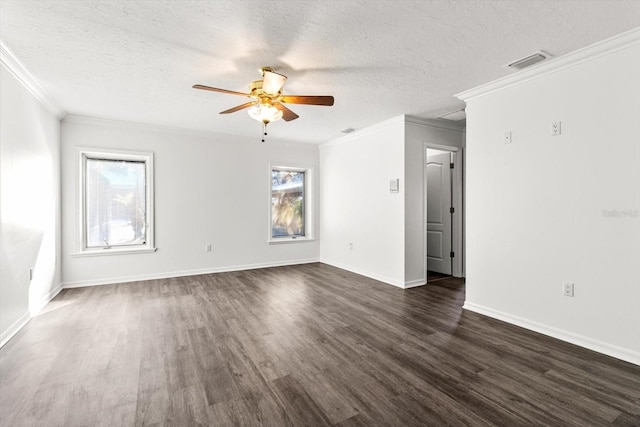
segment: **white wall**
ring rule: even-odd
[[[592,49],[598,54],[588,58],[583,50],[573,63],[560,59],[562,67],[542,68],[543,75],[498,87],[489,87],[482,93],[460,95],[467,98],[467,290],[465,307],[639,364],[640,360],[640,77],[640,45],[637,36],[627,47],[602,53],[602,43]],[[566,281],[575,283],[575,298],[562,296],[562,283]],[[562,135],[551,137],[551,124],[562,120]],[[602,214],[610,209],[628,213],[617,217],[608,217]],[[512,144],[503,144],[504,131],[512,131]]]
[[[434,145],[458,148],[461,156],[464,141],[462,130],[455,125],[442,124],[416,118],[408,117],[405,129],[405,179],[406,183],[405,194],[405,281],[408,286],[426,283],[426,254],[424,242],[426,231],[426,220],[425,213],[426,203],[425,198],[426,192],[424,170],[426,162],[426,145]]]
[[[321,211],[321,261],[374,278],[399,287],[407,287],[424,284],[426,280],[426,257],[424,244],[425,226],[424,218],[425,198],[424,178],[425,148],[427,143],[456,147],[462,147],[462,130],[448,125],[406,116],[399,116],[320,146],[320,162],[322,166],[320,207]],[[400,178],[400,192],[393,195],[389,190],[389,180]],[[349,243],[353,243],[353,249],[349,249]]]
[[[0,237],[0,347],[60,289],[60,171],[59,166],[60,122],[2,63],[0,67]],[[29,280],[29,268],[34,270],[33,280]]]
[[[320,195],[321,261],[339,267],[398,286],[404,286],[405,279],[404,268],[404,116],[400,116],[320,146],[321,182]],[[400,178],[400,193],[391,194],[389,190],[389,180]],[[353,243],[353,249],[349,249],[349,243]]]
[[[68,287],[212,272],[319,261],[319,241],[268,245],[270,196],[270,162],[313,167],[318,174],[318,147],[301,144],[280,144],[272,140],[262,144],[259,139],[185,131],[84,118],[70,117],[62,123],[63,250],[62,261],[64,286]],[[155,240],[157,252],[149,254],[134,254],[91,257],[73,257],[76,248],[78,208],[77,204],[78,182],[77,147],[103,148],[153,152],[155,157]],[[207,243],[212,243],[212,252],[203,251]]]

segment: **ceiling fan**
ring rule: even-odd
[[[333,96],[291,96],[282,94],[282,89],[287,77],[275,72],[271,67],[261,67],[260,72],[263,79],[254,81],[249,85],[250,93],[245,93],[196,84],[192,88],[248,97],[254,100],[221,112],[219,114],[230,114],[248,108],[248,112],[251,117],[263,123],[263,131],[266,136],[266,126],[270,123],[282,119],[289,122],[300,117],[283,104],[297,104],[331,106],[335,103]]]

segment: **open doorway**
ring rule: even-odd
[[[454,147],[444,147],[427,144],[426,148],[425,177],[425,217],[426,221],[425,236],[426,260],[426,275],[428,283],[452,277],[464,277],[463,267],[462,210],[462,158],[460,150]]]

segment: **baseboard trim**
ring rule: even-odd
[[[427,284],[427,283],[425,278],[417,279],[417,280],[409,281],[404,283],[404,288],[407,289],[422,286]]]
[[[619,359],[640,366],[640,353],[624,348],[587,337],[583,335],[577,334],[561,329],[529,320],[524,318],[469,302],[466,300],[462,308],[471,311],[515,325],[530,330],[577,345],[581,347]]]
[[[48,294],[43,297],[32,307],[30,307],[30,317],[34,317],[52,300],[60,293],[63,288],[62,283],[60,283],[52,289]]]
[[[30,320],[31,316],[29,312],[26,312],[17,320],[5,331],[0,335],[0,348],[1,348],[10,341],[12,337],[16,335]]]
[[[58,295],[63,288],[61,282],[48,293],[39,300],[33,307],[29,306],[29,310],[25,313],[5,331],[0,336],[0,349],[7,343],[34,317],[54,298]]]
[[[400,288],[405,289],[405,283],[388,277],[357,268],[352,267],[336,261],[321,259],[320,262],[329,265],[367,277],[371,278],[390,285]]]
[[[238,265],[209,268],[168,272],[128,276],[120,276],[98,280],[91,280],[68,282],[64,282],[61,287],[65,289],[72,288],[95,286],[151,280],[207,274],[267,268],[306,264],[320,262],[316,257],[311,259],[305,259],[290,261],[285,261]]]

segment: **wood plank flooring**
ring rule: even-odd
[[[446,279],[451,279],[452,277],[453,276],[433,271],[427,271],[427,283],[437,282],[438,281]]]
[[[144,425],[285,426],[413,426],[428,425],[513,426],[536,425],[561,426],[640,425],[640,371],[639,367],[461,309],[465,285],[458,279],[444,279],[424,287],[402,290],[323,264],[305,265],[64,290],[0,351],[0,426],[140,426]]]

